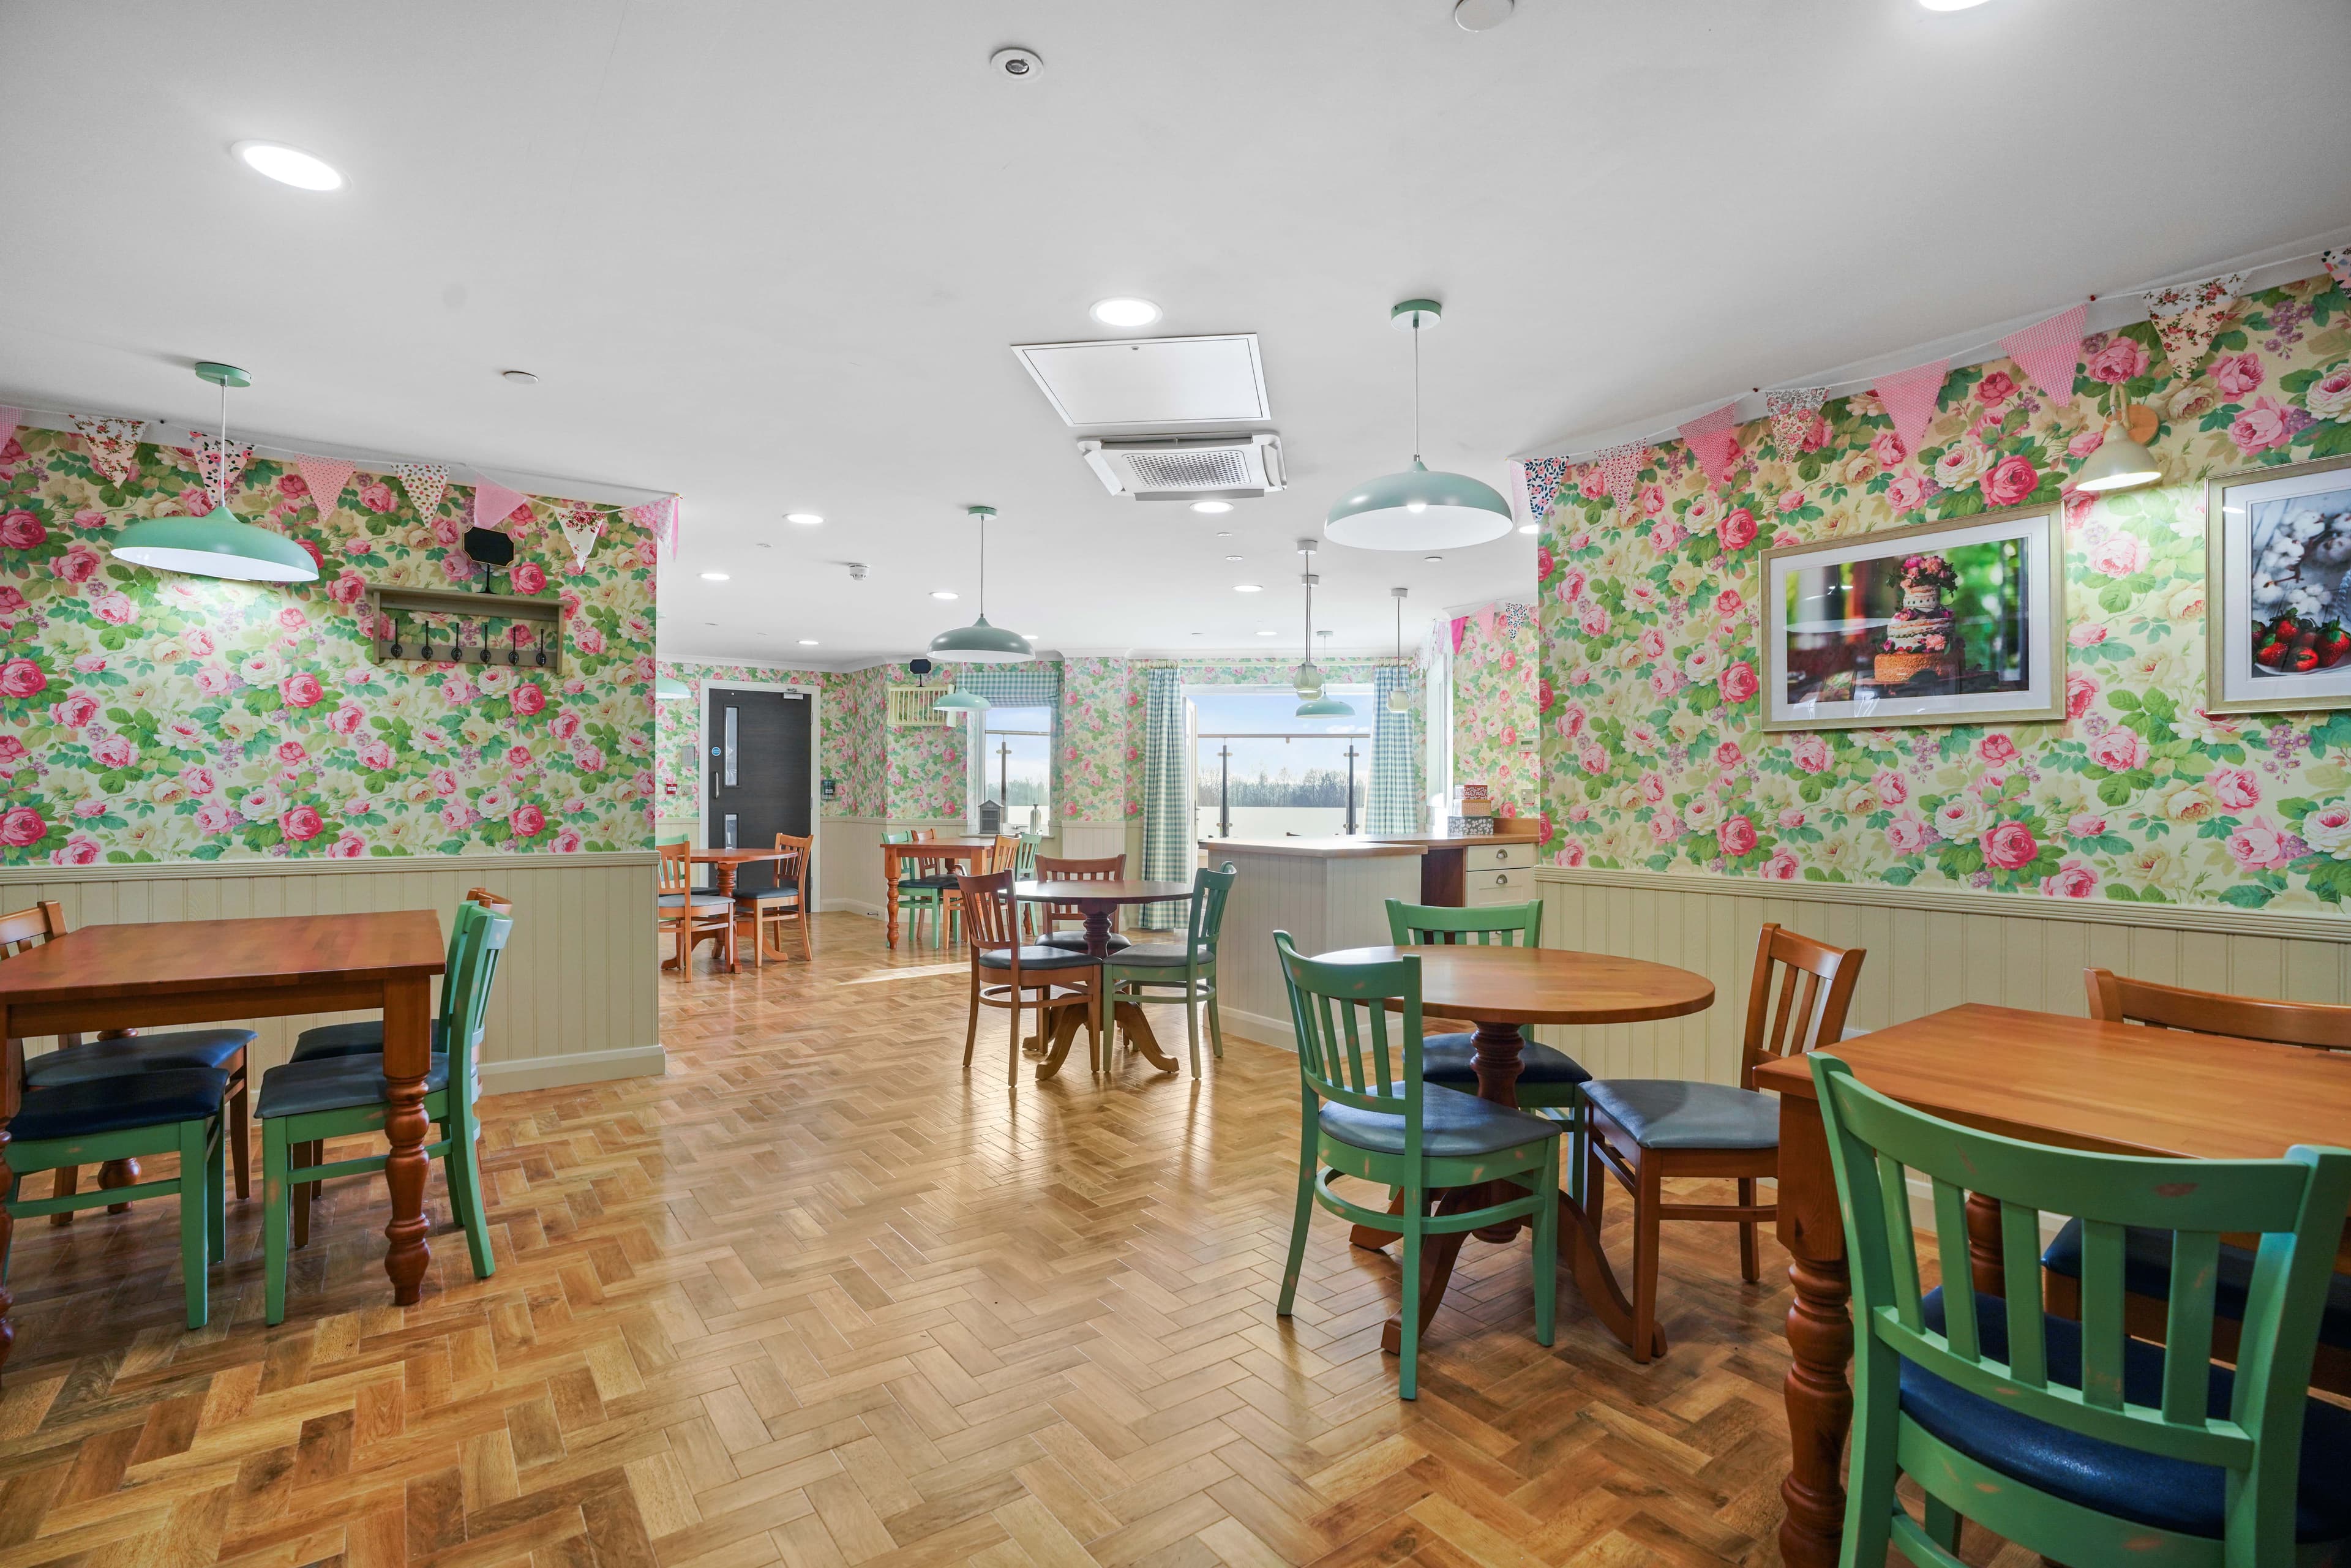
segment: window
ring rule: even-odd
[[[981,802],[993,800],[1004,807],[1003,831],[1050,831],[1052,710],[1046,706],[996,706],[979,713],[971,759],[970,818],[977,827]]]
[[[1333,685],[1328,693],[1349,702],[1357,710],[1352,717],[1297,718],[1298,697],[1290,689],[1194,688],[1187,691],[1194,732],[1195,823],[1197,837],[1331,836],[1363,831],[1370,789],[1373,692],[1369,685]]]

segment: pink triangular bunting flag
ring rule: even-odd
[[[341,459],[308,455],[296,455],[295,465],[307,486],[320,519],[324,519],[336,510],[342,492],[355,471],[355,464]]]
[[[1709,483],[1719,488],[1729,478],[1732,450],[1736,444],[1736,401],[1680,425],[1677,429]]]
[[[2325,250],[2321,253],[2321,258],[2325,270],[2338,287],[2351,292],[2351,246]]]
[[[563,534],[575,557],[575,570],[584,570],[587,559],[606,528],[602,513],[575,507],[560,515],[560,524]]]
[[[1772,423],[1774,440],[1783,457],[1792,458],[1802,451],[1803,442],[1811,434],[1814,416],[1825,400],[1826,387],[1802,387],[1775,390],[1765,394]]]
[[[2056,407],[2067,406],[2072,399],[2086,319],[2086,304],[2078,304],[2068,310],[2001,338],[2000,345]]]
[[[2231,273],[2191,284],[2177,285],[2149,291],[2143,296],[2152,323],[2177,375],[2193,374],[2214,337],[2233,315],[2237,296],[2243,281],[2242,274]]]
[[[220,437],[199,431],[191,431],[191,451],[197,466],[200,480],[206,489],[225,497],[238,488],[254,449],[250,444],[224,444]]]
[[[1573,476],[1573,462],[1564,455],[1527,460],[1521,463],[1522,482],[1531,520],[1539,524],[1546,518],[1561,489]]]
[[[114,417],[74,414],[70,420],[81,438],[92,469],[115,486],[126,484],[136,471],[136,449],[145,432],[145,421]]]
[[[657,541],[665,541],[674,559],[678,548],[680,527],[680,497],[670,496],[654,502],[643,504],[631,508],[631,517],[641,526],[652,530]]]
[[[518,507],[528,504],[528,496],[483,475],[478,480],[474,492],[474,526],[482,528],[496,528]]]
[[[1637,483],[1638,475],[1646,448],[1644,443],[1629,442],[1608,447],[1595,454],[1594,461],[1602,475],[1609,494],[1621,508],[1630,507]]]
[[[395,470],[413,506],[421,517],[430,517],[436,512],[444,496],[448,480],[448,470],[445,465],[402,462],[395,465]]]
[[[4,451],[13,438],[23,419],[23,410],[13,407],[0,406],[0,451]]]
[[[1883,404],[1907,454],[1918,453],[1935,413],[1949,364],[1948,358],[1878,378],[1872,388]]]

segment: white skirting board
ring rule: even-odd
[[[486,1095],[570,1086],[630,1077],[666,1075],[666,1056],[663,1045],[642,1046],[483,1063],[481,1077]]]

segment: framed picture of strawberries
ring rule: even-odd
[[[2351,456],[2271,465],[2217,476],[2207,482],[2207,630],[2210,664],[2207,708],[2213,712],[2292,712],[2351,707]]]

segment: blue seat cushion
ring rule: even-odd
[[[225,1071],[256,1037],[251,1030],[225,1028],[186,1030],[89,1041],[26,1061],[25,1078],[28,1088],[54,1085],[193,1066]]]
[[[734,895],[737,904],[796,904],[799,900],[799,891],[796,885],[753,891],[739,891]]]
[[[199,1065],[161,1069],[127,1078],[103,1077],[28,1088],[7,1128],[13,1140],[24,1142],[78,1137],[207,1118],[218,1113],[228,1084],[225,1071]]]
[[[2126,1227],[2124,1259],[2124,1284],[2129,1292],[2166,1301],[2170,1289],[2171,1232]],[[2256,1256],[2251,1250],[2223,1244],[2219,1252],[2214,1309],[2220,1317],[2242,1321]],[[2351,1350],[2351,1275],[2337,1273],[2331,1277],[2318,1332],[2320,1343]],[[2073,1218],[2060,1230],[2043,1257],[2043,1263],[2051,1272],[2078,1280],[2082,1273],[2082,1221]]]
[[[1180,942],[1130,945],[1115,950],[1115,964],[1122,967],[1184,969],[1187,964],[1186,945]],[[1204,966],[1214,962],[1214,949],[1204,944],[1196,948],[1196,961]]]
[[[919,890],[935,892],[957,888],[959,878],[950,873],[913,878],[901,877],[896,885],[901,892]]]
[[[2155,1455],[2065,1430],[1973,1394],[1905,1360],[1900,1370],[1901,1408],[1920,1427],[1980,1463],[2082,1507],[2146,1525],[2205,1539],[2222,1534],[2226,1472],[2221,1469]],[[2351,1410],[2311,1399],[2304,1406],[2295,1529],[2298,1542],[2333,1542],[2351,1535]],[[2161,1404],[2163,1349],[2136,1339],[2124,1340],[2125,1397],[2133,1404]],[[2043,1319],[2049,1381],[2078,1389],[2081,1383],[2081,1325],[2050,1314]],[[1991,1359],[2008,1360],[2005,1304],[1999,1297],[1976,1296],[1981,1353]],[[2231,1406],[2234,1375],[2216,1364],[2210,1375],[2208,1414],[2225,1418]],[[1938,1333],[1946,1324],[1940,1288],[1923,1298],[1924,1320]]]
[[[1089,955],[1040,946],[1025,946],[1019,948],[1019,963],[1022,970],[1072,970],[1095,967],[1096,962]],[[979,967],[991,970],[1009,970],[1011,961],[1008,949],[984,949],[977,956]]]
[[[1441,1086],[1424,1085],[1422,1149],[1426,1156],[1463,1159],[1561,1135],[1562,1124]],[[1325,1103],[1318,1112],[1322,1132],[1338,1142],[1375,1153],[1399,1155],[1405,1153],[1405,1122],[1401,1110],[1392,1114],[1333,1103]],[[1401,1098],[1402,1085],[1391,1085],[1390,1097]]]
[[[1424,1078],[1428,1082],[1474,1092],[1476,1085],[1474,1034],[1457,1033],[1425,1037],[1423,1043]],[[1592,1075],[1570,1056],[1552,1048],[1529,1040],[1521,1043],[1520,1084],[1570,1085],[1588,1082]]]
[[[1613,1080],[1588,1082],[1583,1092],[1588,1103],[1608,1116],[1642,1147],[1656,1149],[1773,1149],[1779,1145],[1779,1105],[1775,1096],[1732,1086],[1677,1080]]]
[[[318,1027],[303,1031],[288,1061],[298,1062],[383,1053],[383,1026],[381,1018]],[[436,1054],[446,1051],[445,1023],[438,1018],[431,1020],[431,1050]]]
[[[261,1120],[305,1114],[316,1112],[361,1108],[382,1103],[388,1086],[381,1069],[381,1057],[362,1055],[289,1063],[270,1069],[264,1075],[253,1113]],[[427,1094],[447,1089],[449,1060],[445,1054],[434,1057],[424,1082]]]
[[[1081,952],[1087,950],[1087,940],[1084,931],[1081,930],[1049,931],[1040,937],[1040,943],[1044,946]],[[1113,932],[1107,938],[1107,950],[1114,954],[1134,946],[1130,938]]]
[[[657,895],[657,906],[664,910],[674,910],[686,907],[690,896],[692,908],[697,913],[713,913],[727,911],[731,906],[731,900],[715,894],[695,891],[693,894],[665,894]]]

